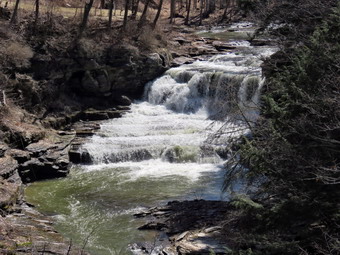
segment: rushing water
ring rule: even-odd
[[[262,57],[271,54],[274,50],[263,47],[254,48],[243,42],[234,42],[239,48],[235,52],[213,57],[207,61],[202,61],[171,69],[162,76],[146,86],[144,100],[132,104],[131,111],[121,118],[102,122],[100,130],[84,147],[92,157],[94,164],[73,166],[69,177],[61,179],[37,182],[26,188],[26,199],[36,205],[39,210],[54,217],[56,221],[56,229],[81,246],[86,243],[87,249],[95,254],[128,254],[127,247],[129,243],[154,239],[154,232],[139,232],[136,228],[144,223],[132,215],[147,206],[153,206],[170,200],[203,198],[208,199],[222,199],[221,190],[223,171],[223,161],[216,152],[229,136],[236,136],[247,131],[247,126],[244,117],[250,122],[254,121],[258,115],[257,105],[262,84],[260,66]]]

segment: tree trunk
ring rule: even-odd
[[[163,0],[160,0],[158,9],[157,13],[153,22],[153,29],[155,28],[160,15],[163,3]]]
[[[221,22],[225,20],[227,17],[230,5],[231,5],[231,1],[230,0],[226,0],[226,3],[223,15],[222,14]]]
[[[35,0],[35,16],[34,27],[36,27],[39,17],[39,16],[40,1],[39,0]]]
[[[15,24],[17,21],[17,17],[18,9],[20,1],[21,0],[16,0],[15,6],[13,12],[10,22],[10,24]]]
[[[141,27],[146,19],[146,16],[148,8],[150,1],[151,0],[146,0],[146,2],[141,16],[140,20],[138,24],[138,27]]]
[[[132,0],[130,4],[131,5],[130,8],[132,12],[133,12],[135,4],[135,0]]]
[[[199,25],[202,25],[202,19],[203,13],[204,3],[203,5],[204,0],[200,0],[200,14]]]
[[[139,2],[141,1],[137,0],[133,7],[133,11],[131,17],[132,20],[135,20],[138,12],[139,4]]]
[[[89,16],[94,0],[89,0],[89,3],[85,2],[84,13],[82,22],[79,28],[78,39],[77,37],[78,41],[82,36],[87,26]]]
[[[175,16],[176,8],[176,0],[171,0],[170,5],[170,24],[172,24],[174,20]]]
[[[185,25],[189,25],[189,19],[191,4],[191,0],[188,0],[188,4],[187,13],[185,21]]]
[[[103,9],[105,8],[105,0],[101,0],[100,3],[100,8]]]
[[[129,4],[129,0],[124,0],[126,1],[125,4],[124,20],[123,23],[123,31],[127,30],[126,29],[127,23]]]
[[[110,0],[109,7],[109,18],[108,25],[108,29],[110,29],[112,25],[112,20],[113,10],[114,4],[114,0]]]

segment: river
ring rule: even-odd
[[[263,81],[261,77],[261,58],[273,53],[274,49],[266,47],[251,47],[248,42],[241,40],[229,40],[237,48],[232,52],[212,57],[205,61],[199,61],[171,69],[154,81],[146,85],[144,98],[132,104],[131,111],[121,118],[102,122],[100,130],[83,146],[90,154],[94,163],[90,165],[74,165],[68,178],[36,182],[30,185],[25,192],[27,200],[35,205],[39,211],[52,216],[55,220],[55,228],[65,236],[94,254],[104,255],[109,254],[129,254],[128,245],[134,242],[152,241],[157,233],[136,230],[144,221],[136,219],[132,215],[146,207],[159,205],[171,200],[202,198],[216,200],[225,199],[225,195],[221,193],[224,172],[223,167],[224,160],[216,153],[222,151],[229,138],[248,132],[248,124],[256,120],[258,116],[258,102]],[[214,35],[228,32],[216,30],[208,33]]]

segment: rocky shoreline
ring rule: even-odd
[[[225,254],[229,251],[227,240],[223,234],[226,214],[232,211],[233,207],[228,202],[222,201],[194,200],[190,201],[173,201],[164,206],[151,208],[147,210],[134,215],[136,217],[145,219],[147,223],[139,228],[141,230],[154,230],[159,232],[159,237],[154,244],[148,243],[141,243],[132,245],[132,251],[136,254],[162,254],[167,255],[190,254]]]
[[[48,216],[43,215],[34,209],[34,206],[26,203],[23,197],[24,184],[39,180],[64,177],[69,173],[70,167],[72,163],[90,163],[90,156],[85,152],[80,150],[80,146],[89,137],[100,127],[97,121],[115,117],[119,117],[126,112],[129,108],[121,106],[122,110],[94,111],[94,110],[80,114],[88,121],[82,121],[74,123],[68,130],[62,131],[51,130],[49,136],[37,142],[29,144],[22,150],[9,148],[5,143],[0,145],[0,247],[0,254],[40,254],[45,252],[49,254],[89,254],[67,240],[53,229],[53,220]]]

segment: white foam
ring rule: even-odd
[[[84,171],[87,172],[99,171],[111,169],[113,171],[120,171],[116,169],[123,168],[128,168],[129,170],[124,172],[126,179],[125,181],[135,181],[141,178],[151,178],[160,179],[166,177],[175,176],[179,176],[184,177],[188,180],[194,182],[198,180],[204,173],[211,172],[216,172],[221,170],[222,165],[210,164],[184,163],[173,163],[165,162],[160,159],[155,159],[139,162],[124,162],[86,166]]]

